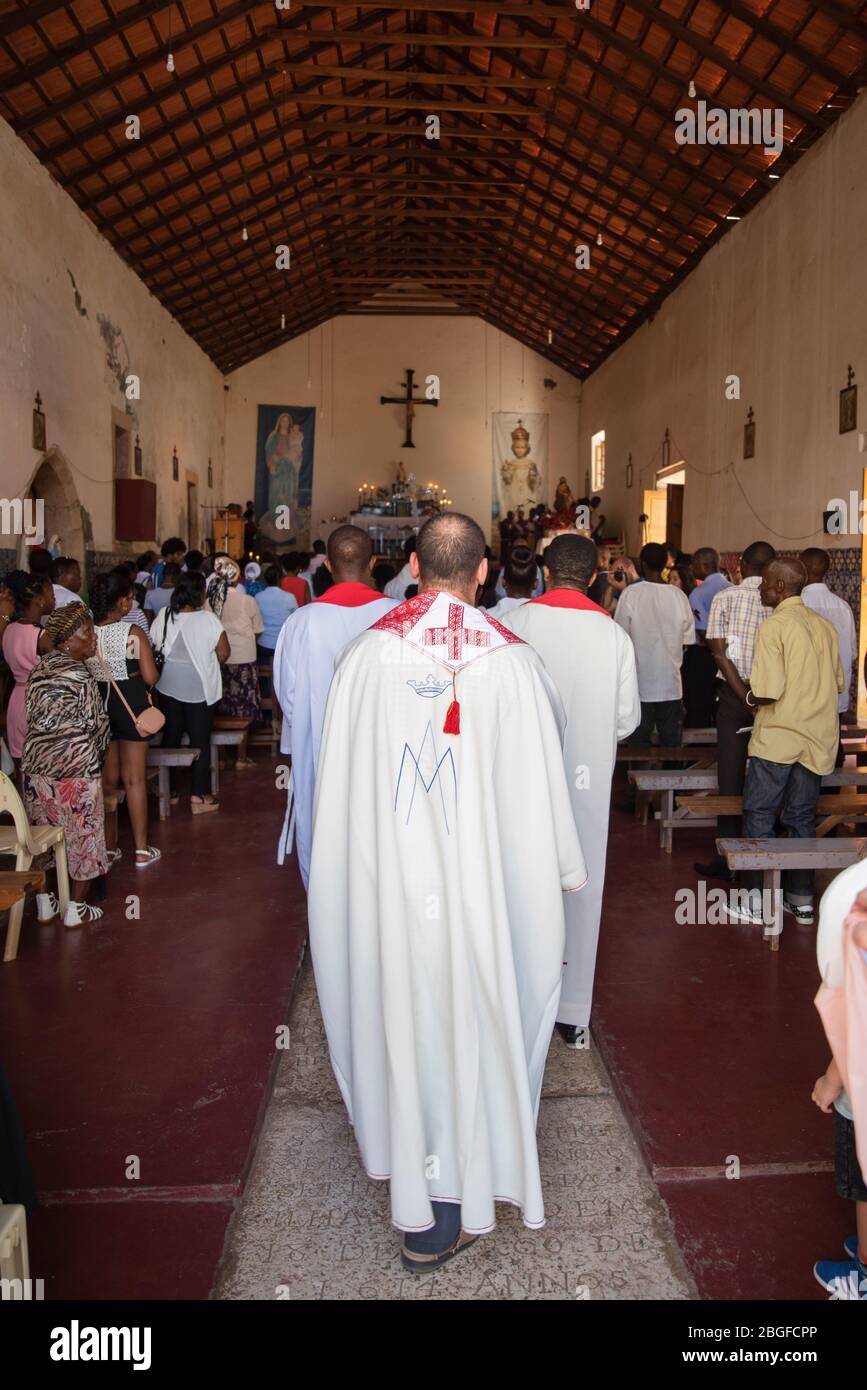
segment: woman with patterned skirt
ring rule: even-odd
[[[131,619],[135,596],[131,580],[118,568],[106,574],[94,576],[89,595],[96,626],[97,655],[87,663],[90,673],[97,683],[110,723],[112,739],[103,768],[103,793],[112,797],[121,782],[126,792],[126,803],[135,842],[135,865],[137,869],[147,868],[161,859],[160,850],[148,844],[148,814],[146,766],[149,743],[138,731],[134,721],[107,675],[107,670],[135,716],[150,706],[149,688],[156,686],[158,674],[149,639]]]
[[[70,878],[71,899],[63,922],[69,927],[100,919],[103,910],[85,903],[91,882],[107,871],[101,774],[103,760],[110,740],[110,726],[96,684],[84,664],[96,652],[96,636],[88,610],[80,603],[63,606],[49,615],[44,629],[54,647],[31,672],[25,692],[27,731],[21,763],[26,811],[31,824],[59,826],[64,829]],[[51,898],[52,908],[57,911],[56,899]]]

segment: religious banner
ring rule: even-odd
[[[517,515],[519,508],[526,519],[531,509],[547,500],[548,466],[548,414],[497,412],[492,414],[493,471],[492,514],[495,521],[504,519],[510,510]]]
[[[260,531],[271,541],[278,545],[292,544],[301,549],[309,548],[310,518],[312,494],[315,416],[315,407],[291,407],[283,405],[259,405],[258,410],[254,502],[256,522]]]

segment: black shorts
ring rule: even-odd
[[[855,1145],[855,1127],[853,1122],[842,1115],[835,1109],[834,1118],[835,1175],[838,1195],[848,1200],[867,1203],[867,1184],[861,1171]]]
[[[147,741],[147,736],[140,735],[133,721],[114,688],[103,682],[98,682],[103,705],[107,710],[110,723],[112,739],[133,742]],[[148,707],[148,690],[141,675],[136,675],[118,683],[128,704],[136,716]],[[106,690],[109,694],[106,707]]]

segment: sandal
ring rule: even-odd
[[[136,850],[135,855],[135,865],[136,869],[141,869],[146,868],[162,859],[161,852],[157,847],[149,846],[143,850]]]
[[[122,850],[119,848],[106,850],[106,856],[109,869],[122,857]]]
[[[429,1271],[438,1267],[449,1261],[456,1255],[476,1242],[480,1238],[475,1235],[471,1235],[461,1230],[452,1246],[439,1254],[415,1254],[407,1251],[405,1241],[401,1248],[401,1261],[404,1268],[416,1273]]]
[[[192,798],[190,804],[192,814],[196,815],[215,811],[219,809],[219,801],[212,796],[196,800]]]
[[[68,904],[64,918],[64,925],[68,927],[75,927],[99,920],[104,914],[101,908],[91,906],[86,903],[77,902],[71,900]]]
[[[36,893],[37,909],[37,920],[41,923],[46,923],[52,920],[59,912],[59,902],[56,896],[52,892]]]

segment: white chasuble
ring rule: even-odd
[[[335,659],[342,649],[359,634],[396,605],[396,601],[382,597],[376,590],[361,583],[341,582],[333,585],[322,597],[291,614],[284,623],[275,648],[273,669],[274,689],[283,717],[281,753],[291,755],[292,768],[287,810],[278,861],[282,864],[284,850],[291,853],[291,827],[294,820],[299,866],[305,890],[308,882],[312,834],[313,796],[322,728]]]
[[[499,624],[448,594],[429,591],[400,605],[349,646],[337,661],[324,728],[316,790],[309,900],[311,951],[332,1063],[368,1175],[390,1181],[392,1220],[403,1231],[425,1230],[433,1224],[431,1199],[461,1203],[463,1229],[479,1233],[493,1229],[495,1201],[515,1202],[529,1227],[544,1223],[535,1129],[544,1065],[560,994],[564,939],[563,890],[578,890],[587,879],[562,767],[560,701],[536,654]]]
[[[641,721],[633,642],[606,612],[576,590],[555,589],[506,615],[503,624],[530,644],[541,657],[561,697],[566,713],[564,757],[574,817],[590,878],[586,890],[566,899],[566,965],[557,1021],[580,1027],[589,1026],[602,905],[609,823],[610,793],[618,741],[631,734]]]

